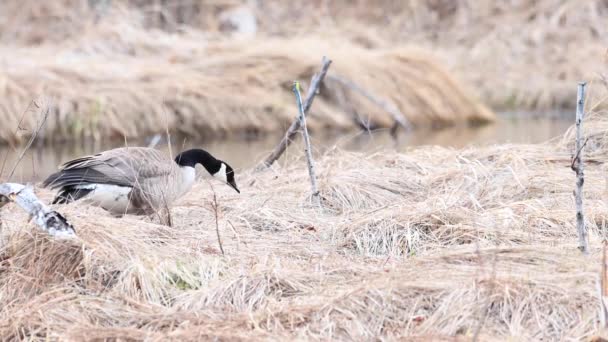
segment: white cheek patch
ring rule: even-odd
[[[226,166],[224,163],[221,163],[221,165],[220,170],[212,176],[221,180],[226,183],[227,183]]]

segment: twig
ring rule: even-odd
[[[578,84],[577,94],[576,117],[576,133],[575,148],[576,148],[573,160],[572,168],[575,173],[577,178],[576,183],[576,187],[574,191],[576,208],[576,217],[579,242],[579,248],[584,254],[588,254],[589,246],[588,248],[587,233],[584,220],[583,203],[584,166],[582,152],[584,145],[582,142],[582,124],[584,116],[584,111],[585,81]]]
[[[7,181],[11,179],[18,166],[24,157],[26,152],[27,152],[37,137],[39,133],[43,127],[48,117],[49,111],[50,110],[47,106],[47,109],[43,112],[42,119],[39,123],[35,130],[28,141],[28,142],[20,154],[8,176]]]
[[[276,160],[278,160],[292,141],[300,127],[300,122],[297,117],[292,123],[279,143],[261,165],[257,169],[259,170],[270,167]],[[303,109],[305,114],[308,112],[313,102],[315,96],[330,66],[332,61],[328,59],[324,56],[322,60],[322,66],[320,72],[312,77],[311,83],[308,89],[306,98],[304,102]]]
[[[312,197],[313,203],[320,205],[319,197],[319,193],[317,185],[316,176],[314,169],[314,162],[312,154],[310,139],[307,128],[305,115],[304,110],[301,99],[300,87],[299,82],[295,81],[293,85],[293,91],[295,95],[297,104],[299,111],[299,118],[300,124],[302,128],[304,138],[305,146],[305,152],[307,160],[309,174],[311,183]]]
[[[217,200],[217,196],[215,191],[213,187],[209,182],[210,185],[213,193],[213,202],[211,206],[214,211],[215,219],[215,224],[217,237],[220,250],[223,256],[225,254],[222,243],[219,228],[219,223],[218,212],[219,208]]]
[[[14,136],[18,133],[21,128],[22,123],[25,118],[25,116],[32,104],[32,103],[36,103],[32,100],[28,105],[25,110],[21,115],[20,119],[14,132],[13,135]],[[0,168],[0,178],[3,174],[5,169],[9,154],[9,150],[8,148],[4,155],[2,165]],[[11,145],[11,149],[13,148],[12,144],[9,145]],[[10,139],[9,142],[10,144]]]
[[[331,74],[327,76],[330,80],[331,79],[360,94],[392,116],[395,121],[395,123],[402,127],[407,131],[411,129],[411,125],[408,121],[406,117],[394,104],[375,95],[364,89],[352,81],[336,75]]]
[[[588,142],[590,138],[591,137],[587,137],[585,140],[585,141],[581,147],[577,150],[575,155],[574,156],[571,161],[571,169],[576,172],[575,162],[577,161],[582,150],[586,145]]]
[[[335,92],[336,99],[339,104],[346,112],[350,114],[355,124],[362,130],[369,134],[373,130],[377,128],[371,126],[371,121],[369,117],[365,121],[354,107],[351,102],[348,102],[346,98],[345,89],[338,87],[334,87],[333,91]]]
[[[241,243],[240,235],[239,234],[234,226],[230,220],[227,220],[227,221],[233,232],[237,240],[237,252],[239,251],[239,247]],[[245,246],[248,246],[246,245],[248,244],[244,243]]]
[[[15,163],[12,170],[9,174],[7,179],[10,181],[22,159],[24,158],[25,154],[31,146],[37,137],[42,128],[43,128],[48,116],[50,109],[48,106],[47,109],[43,112],[41,121],[39,123],[24,149],[22,151]]]
[[[59,238],[75,238],[75,230],[71,224],[59,213],[51,209],[38,199],[30,187],[15,183],[4,183],[0,185],[0,195],[13,201],[31,215],[36,224],[50,235]]]

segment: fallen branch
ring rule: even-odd
[[[326,76],[330,79],[341,84],[346,87],[360,94],[379,107],[392,116],[396,124],[404,128],[406,131],[411,129],[411,125],[408,121],[406,117],[394,104],[375,95],[364,89],[355,83],[349,80],[339,76],[333,74]]]
[[[0,185],[0,195],[14,202],[27,212],[29,213],[31,217],[39,228],[45,231],[50,235],[59,238],[71,238],[75,237],[75,230],[71,224],[59,213],[51,209],[39,200],[34,193],[31,187],[25,186],[21,184],[13,183],[4,183]]]
[[[278,160],[292,141],[300,127],[300,121],[297,117],[292,123],[279,143],[261,165],[257,169],[269,168],[276,160]],[[305,114],[308,112],[313,102],[315,96],[329,68],[332,61],[323,56],[322,65],[320,72],[312,77],[310,85],[307,92],[307,96],[304,102],[303,109]]]
[[[587,232],[584,221],[583,202],[584,169],[584,166],[582,152],[584,146],[582,134],[582,124],[584,116],[584,103],[585,87],[586,83],[582,82],[578,84],[576,112],[576,127],[575,150],[573,157],[572,168],[576,174],[577,179],[574,193],[575,197],[577,227],[579,242],[579,248],[584,254],[588,254],[588,249]]]
[[[309,174],[311,183],[312,197],[313,203],[318,206],[320,205],[319,194],[316,179],[316,175],[314,169],[314,161],[313,161],[311,145],[306,123],[306,119],[303,106],[302,105],[299,82],[295,81],[293,85],[293,91],[296,97],[296,100],[299,111],[299,118],[300,124],[302,128],[304,138],[305,146],[305,152],[307,160]]]
[[[374,124],[374,126],[371,125],[371,121],[369,117],[365,121],[351,103],[347,101],[345,91],[345,89],[338,87],[332,90],[335,92],[336,98],[339,104],[346,112],[350,114],[355,124],[362,130],[368,133],[377,128]]]

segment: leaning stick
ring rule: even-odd
[[[34,193],[31,187],[15,183],[4,183],[0,185],[0,197],[13,201],[23,209],[30,214],[31,217],[39,228],[54,237],[65,239],[66,238],[73,238],[76,236],[74,227],[59,213],[51,209],[39,200]]]
[[[588,248],[587,233],[584,220],[583,201],[584,167],[582,151],[585,145],[582,135],[582,124],[584,116],[584,108],[585,82],[578,83],[576,113],[576,127],[575,150],[571,166],[572,170],[576,173],[577,178],[575,192],[574,190],[576,209],[576,218],[579,243],[579,248],[584,254],[588,254],[589,246]]]
[[[404,114],[392,103],[377,96],[364,89],[352,81],[337,75],[328,75],[328,78],[335,81],[356,92],[363,96],[389,114],[399,126],[403,127],[406,131],[411,129],[411,125]]]
[[[293,85],[293,91],[296,97],[296,100],[299,111],[299,121],[302,128],[304,138],[305,146],[305,152],[307,160],[309,174],[311,183],[312,197],[313,203],[320,206],[319,195],[314,168],[314,163],[312,155],[311,145],[306,123],[306,119],[302,103],[299,82],[295,81]]]
[[[281,156],[292,141],[300,127],[300,121],[297,117],[292,123],[279,143],[265,160],[261,166],[261,168],[266,167],[270,167]],[[315,96],[329,68],[332,61],[323,56],[322,65],[320,72],[312,77],[311,83],[308,89],[306,98],[303,105],[304,115],[308,112],[313,102]]]

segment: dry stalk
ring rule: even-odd
[[[301,124],[299,118],[296,118],[292,123],[279,143],[265,160],[258,170],[269,167],[282,155],[293,139],[299,129]],[[330,66],[332,61],[324,56],[322,60],[322,66],[320,72],[312,77],[311,83],[308,90],[306,99],[303,106],[303,111],[305,115],[312,105],[315,96]]]
[[[11,179],[18,166],[28,150],[36,139],[40,132],[44,126],[48,117],[50,110],[48,106],[44,112],[43,112],[41,120],[39,120],[36,128],[30,138],[28,142],[20,154],[7,178],[9,180]]]
[[[584,146],[582,134],[582,125],[584,117],[584,110],[585,82],[578,83],[576,113],[576,122],[575,151],[571,165],[572,170],[576,173],[577,178],[575,191],[574,191],[576,207],[576,214],[577,228],[579,240],[579,248],[584,254],[588,254],[588,236],[584,221],[583,202],[584,168],[582,152]]]
[[[223,255],[225,255],[225,251],[224,251],[220,233],[219,228],[219,215],[218,213],[219,209],[219,205],[217,200],[217,196],[213,186],[210,181],[208,183],[210,186],[213,193],[213,201],[211,204],[211,206],[214,212],[215,225],[217,238],[219,247],[222,254]]]
[[[304,109],[302,105],[300,89],[299,82],[295,81],[293,85],[293,91],[296,97],[296,100],[299,111],[299,118],[300,124],[304,138],[305,146],[305,151],[307,162],[309,175],[311,184],[312,198],[314,204],[318,206],[320,205],[319,194],[317,183],[316,176],[314,169],[314,160],[313,160],[311,144],[309,134],[307,129],[306,120]]]

